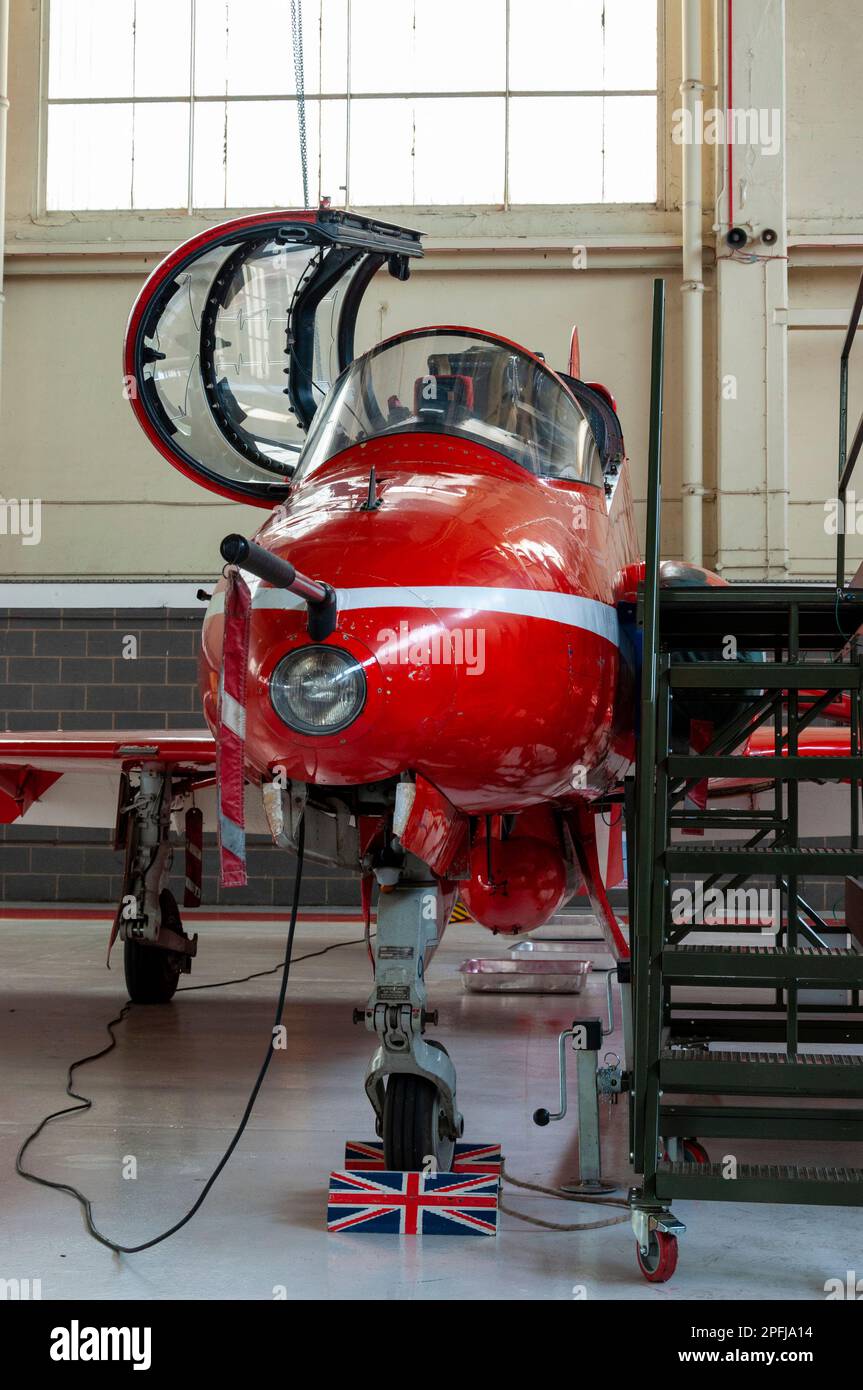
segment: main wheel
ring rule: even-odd
[[[383,1116],[383,1138],[385,1163],[389,1170],[421,1171],[427,1167],[429,1158],[433,1158],[437,1171],[450,1172],[454,1150],[454,1141],[441,1135],[442,1112],[437,1088],[426,1078],[404,1073],[394,1073],[389,1076],[386,1087]]]
[[[126,940],[124,944],[124,969],[126,986],[131,1002],[139,1004],[163,1004],[169,1002],[175,993],[181,971],[178,954],[152,945]],[[164,889],[160,897],[160,908],[165,925],[178,932],[182,932],[182,926],[176,902],[172,894]]]
[[[647,1253],[643,1255],[640,1245],[636,1244],[637,1261],[643,1275],[650,1282],[665,1282],[670,1279],[676,1268],[678,1256],[678,1244],[676,1236],[660,1231],[651,1231]]]
[[[699,1166],[708,1166],[710,1162],[709,1156],[705,1148],[695,1139],[690,1138],[682,1141],[682,1149],[684,1161]]]

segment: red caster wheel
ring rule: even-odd
[[[636,1247],[637,1261],[643,1275],[649,1282],[666,1283],[672,1276],[677,1266],[678,1252],[678,1242],[676,1236],[660,1231],[650,1231],[648,1251],[645,1255],[637,1243]]]
[[[709,1156],[705,1148],[695,1139],[684,1139],[681,1145],[683,1156],[685,1162],[699,1166],[707,1166],[710,1162]]]

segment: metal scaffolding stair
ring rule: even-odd
[[[667,1209],[675,1198],[863,1205],[863,1168],[795,1164],[794,1144],[807,1141],[863,1143],[863,1055],[830,1050],[843,1041],[863,1042],[863,956],[852,939],[838,935],[807,901],[805,881],[863,873],[860,812],[863,781],[863,659],[859,645],[848,638],[863,622],[863,593],[843,584],[740,583],[727,587],[660,588],[662,296],[654,302],[654,374],[651,404],[646,573],[640,603],[643,646],[640,740],[635,784],[629,794],[634,1021],[630,1127],[633,1162],[640,1183],[630,1196],[642,1253],[647,1229],[671,1240],[682,1227]],[[768,942],[762,924],[673,918],[672,892],[702,882],[702,891],[768,883],[782,905]],[[800,843],[799,788],[803,782],[848,782],[848,842],[828,849]],[[830,700],[847,691],[850,703],[849,752],[842,757],[802,757],[799,738]],[[759,801],[730,808],[686,796],[703,779],[752,779],[757,774]],[[767,1140],[787,1145],[789,1162],[765,1165],[736,1161],[734,1141]],[[681,1161],[680,1140],[699,1152],[693,1138],[719,1137],[731,1155],[729,1162]],[[682,751],[680,729],[695,719],[712,726],[708,744],[697,752]],[[773,731],[769,756],[746,757],[745,746],[756,728]],[[844,457],[840,459],[840,496],[850,477]],[[687,940],[695,932],[716,938],[707,944]],[[730,634],[731,659],[717,660]],[[832,997],[806,998],[812,990],[836,992]],[[703,837],[700,843],[680,841],[681,832]],[[853,326],[863,307],[862,279]],[[727,1098],[751,1099],[755,1104],[729,1104]],[[755,940],[740,944],[740,927]],[[748,1050],[767,1041],[775,1050]]]

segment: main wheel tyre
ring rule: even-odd
[[[684,1161],[698,1166],[708,1166],[710,1162],[709,1156],[705,1148],[695,1139],[684,1139],[682,1142],[682,1149]]]
[[[454,1141],[441,1136],[441,1108],[437,1088],[426,1078],[404,1073],[394,1073],[388,1078],[384,1102],[383,1123],[384,1158],[388,1170],[421,1171],[427,1167],[429,1158],[433,1159],[437,1171],[450,1171],[454,1152]]]
[[[130,1000],[137,1004],[163,1004],[170,1001],[176,990],[180,973],[180,962],[177,953],[147,944],[126,940],[124,944],[124,965],[125,981]],[[176,901],[168,890],[164,890],[160,896],[160,907],[163,922],[174,931],[183,932]]]
[[[671,1278],[676,1268],[678,1256],[678,1244],[676,1236],[660,1231],[651,1231],[647,1253],[643,1255],[640,1245],[636,1245],[637,1261],[643,1275],[650,1282],[666,1282]]]

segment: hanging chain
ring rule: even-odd
[[[303,190],[303,208],[309,208],[308,183],[308,167],[303,55],[302,20],[302,0],[291,0],[291,20],[293,56],[297,102],[298,128]]]

